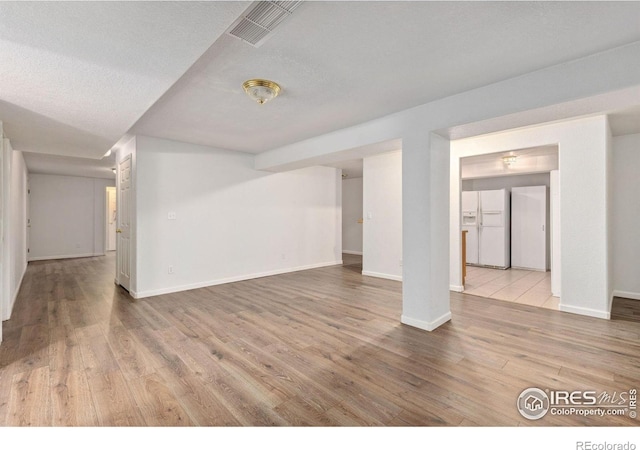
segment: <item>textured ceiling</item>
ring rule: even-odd
[[[223,33],[250,3],[244,2],[149,2],[0,2],[0,119],[17,150],[98,158],[127,132],[255,153],[345,127],[446,96],[640,40],[640,2],[422,2],[306,2],[258,49]],[[241,89],[242,81],[256,77],[272,78],[283,86],[282,96],[263,106],[250,102]],[[628,124],[619,128],[628,131],[635,122],[623,113],[615,117]]]
[[[229,36],[222,36],[193,68],[148,111],[134,127],[134,132],[212,146],[257,153],[385,115],[433,100],[625,44],[640,39],[640,2],[417,2],[311,2],[301,5],[267,42],[257,49]],[[273,79],[281,84],[285,92],[267,105],[255,105],[242,93],[241,82],[254,77]]]
[[[91,157],[101,157],[146,111],[211,45],[249,4],[230,2],[0,2],[0,117],[15,149],[27,151]]]

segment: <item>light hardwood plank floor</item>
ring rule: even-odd
[[[533,422],[523,418],[516,409],[516,399],[523,389],[534,386],[544,389],[587,389],[612,393],[640,387],[640,302],[617,299],[613,320],[607,321],[523,305],[459,294],[451,294],[452,320],[431,333],[400,324],[402,283],[361,276],[359,260],[345,256],[347,264],[136,300],[113,284],[114,257],[104,257],[30,263],[11,319],[4,324],[4,341],[0,347],[0,426],[509,426],[524,425],[609,426],[638,425],[638,420],[625,417],[548,416]]]

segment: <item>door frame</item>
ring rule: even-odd
[[[104,241],[105,239],[104,245],[105,253],[108,251],[114,251],[112,250],[108,250],[109,236],[110,231],[109,228],[109,216],[110,212],[109,203],[109,193],[112,188],[115,192],[116,202],[116,216],[117,214],[117,206],[118,186],[106,186],[105,189],[105,230]],[[115,244],[117,250],[117,238],[116,236]],[[117,227],[117,215],[116,217],[116,229]]]
[[[130,161],[130,168],[131,172],[130,176],[131,188],[133,191],[133,185],[134,181],[133,176],[133,166],[134,162],[132,154],[128,154],[116,162],[116,203],[117,207],[116,222],[116,229],[120,228],[121,212],[121,208],[122,202],[120,197],[121,193],[120,187],[121,183],[121,166],[128,158]],[[116,262],[115,267],[116,271],[114,280],[116,285],[121,286],[121,281],[119,276],[120,272],[120,263],[122,250],[121,248],[119,236],[116,236]],[[131,198],[129,204],[130,212],[129,210],[130,226],[132,223],[132,199]],[[132,268],[131,261],[131,250],[129,254],[130,262],[130,268]],[[130,293],[132,287],[130,284],[128,288]],[[132,242],[131,231],[130,233],[130,242]],[[124,286],[123,289],[127,289]]]

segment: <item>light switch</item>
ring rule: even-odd
[[[372,219],[372,212],[368,212],[367,215],[367,219]]]
[[[168,220],[176,220],[177,216],[176,212],[169,212],[168,215]]]

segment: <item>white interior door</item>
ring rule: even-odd
[[[555,170],[550,172],[550,199],[551,203],[550,207],[551,223],[551,260],[550,264],[551,274],[551,288],[553,296],[560,297],[561,272],[560,233],[560,200],[559,171]]]
[[[118,164],[118,197],[117,202],[118,206],[117,223],[117,259],[117,283],[127,290],[130,290],[131,267],[131,155],[129,155]]]
[[[106,214],[106,227],[107,231],[106,242],[106,251],[112,251],[116,250],[116,243],[117,235],[116,231],[117,227],[116,202],[116,196],[117,192],[115,187],[106,187],[106,194],[107,199],[106,203],[107,207]]]
[[[512,266],[516,267],[543,271],[547,271],[546,238],[547,234],[546,225],[547,195],[546,186],[530,186],[512,188],[512,227],[511,231],[512,235]]]

